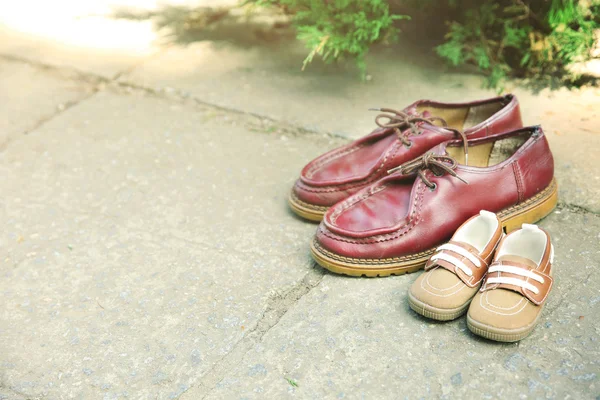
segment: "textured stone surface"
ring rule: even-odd
[[[12,142],[1,154],[2,192],[10,195],[2,197],[0,245],[2,252],[0,299],[0,386],[26,396],[92,398],[133,396],[143,398],[174,398],[191,386],[238,342],[288,289],[298,284],[313,267],[306,248],[315,226],[292,217],[284,202],[291,182],[309,153],[319,153],[322,147],[331,145],[327,139],[308,136],[295,139],[276,133],[248,133],[247,120],[139,95],[99,93],[45,124],[42,128]]]
[[[517,344],[500,344],[474,337],[467,328],[464,318],[448,323],[432,323],[409,310],[405,293],[417,274],[383,279],[354,279],[329,275],[282,318],[228,375],[223,378],[209,394],[210,399],[233,398],[263,399],[270,398],[482,398],[594,398],[600,394],[600,279],[595,270],[600,262],[600,217],[582,215],[562,210],[546,219],[541,225],[553,234],[556,253],[554,275],[556,283],[544,310],[539,324],[531,336]],[[191,399],[198,398],[192,388],[183,398]]]
[[[0,148],[4,147],[11,138],[27,132],[42,121],[65,109],[71,104],[89,95],[90,87],[83,82],[74,81],[59,73],[51,73],[23,63],[0,60],[0,103],[1,107],[0,114]]]

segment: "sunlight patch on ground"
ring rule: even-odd
[[[151,0],[103,1],[59,0],[50,2],[44,1],[25,0],[21,1],[0,2],[0,24],[16,31],[71,46],[98,49],[125,50],[139,54],[148,53],[157,35],[150,20],[121,20],[112,18],[114,11],[117,7],[129,7],[139,9],[151,10],[157,6],[157,2]]]

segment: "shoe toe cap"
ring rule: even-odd
[[[524,329],[534,324],[541,310],[541,307],[535,305],[523,296],[515,292],[503,289],[496,289],[478,293],[473,300],[468,312],[469,317],[474,321],[480,324],[495,328],[507,330],[513,330]]]
[[[447,310],[460,308],[467,304],[477,291],[477,287],[471,288],[464,284],[456,275],[449,271],[441,268],[436,268],[420,275],[411,286],[410,291],[411,296],[420,302],[439,309],[445,309]]]

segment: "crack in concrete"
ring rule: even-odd
[[[206,102],[197,97],[190,95],[183,90],[166,88],[158,89],[135,84],[131,82],[117,80],[122,78],[133,70],[139,65],[143,64],[146,60],[143,61],[129,69],[120,72],[109,78],[83,71],[70,67],[61,67],[35,61],[29,59],[6,54],[0,54],[0,59],[22,63],[48,71],[63,72],[75,75],[72,79],[80,80],[85,82],[99,84],[103,83],[107,84],[111,84],[124,89],[134,90],[138,90],[157,97],[169,100],[175,100],[183,102],[191,100],[196,104],[200,106],[207,107],[213,110],[221,111],[239,115],[253,117],[275,126],[286,133],[295,134],[314,134],[337,139],[350,140],[347,136],[324,131],[319,131],[298,126],[280,121],[267,116],[238,109],[221,106]]]
[[[22,135],[27,135],[39,128],[49,121],[62,114],[71,108],[90,98],[96,94],[99,90],[93,90],[92,92],[76,100],[63,103],[63,107],[59,109],[55,112],[49,115],[41,117],[35,124],[26,130],[22,132],[7,136],[5,140],[0,144],[0,153],[5,151],[12,142],[16,139]]]
[[[53,73],[60,73],[65,78],[70,78],[70,79],[83,81],[89,84],[108,83],[113,79],[102,76],[82,71],[72,67],[60,66],[44,63],[13,55],[0,53],[0,60],[22,63],[38,69]]]
[[[600,211],[595,211],[583,206],[567,203],[559,202],[557,209],[562,211],[563,210],[574,213],[579,214],[591,214],[596,216],[600,216]]]
[[[22,63],[47,72],[59,74],[59,79],[80,81],[91,88],[90,92],[75,100],[63,103],[61,108],[57,108],[55,112],[49,115],[41,117],[33,126],[22,132],[8,136],[0,145],[0,152],[4,152],[10,144],[17,138],[22,135],[26,135],[34,131],[42,126],[49,121],[62,114],[71,108],[92,97],[99,91],[104,89],[103,85],[111,82],[108,79],[90,74],[86,74],[80,71],[70,68],[58,68],[54,66],[32,61],[24,58],[4,54],[0,54],[0,60]]]
[[[263,338],[272,328],[276,326],[287,312],[303,297],[322,282],[325,272],[313,267],[301,280],[286,291],[280,294],[276,293],[271,296],[265,309],[253,328],[248,331],[234,346],[232,350],[214,363],[213,367],[202,376],[199,383],[180,394],[179,399],[183,398],[190,389],[194,389],[193,397],[189,392],[187,397],[204,399],[222,382],[232,368],[240,363],[246,355],[256,344],[261,342]]]
[[[93,84],[97,84],[102,82],[107,83],[112,81],[112,79],[80,70],[76,68],[63,66],[58,66],[28,59],[28,58],[16,56],[11,54],[6,54],[0,53],[0,60],[22,63],[48,72],[59,73],[68,78],[71,74],[71,79],[81,80]]]

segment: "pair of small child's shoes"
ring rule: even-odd
[[[542,307],[552,286],[552,276],[553,249],[548,233],[534,225],[523,224],[522,228],[504,236],[500,219],[494,213],[483,211],[462,224],[449,242],[437,248],[425,266],[425,271],[411,286],[408,297],[410,306],[416,312],[426,317],[438,320],[451,320],[463,315],[468,308],[467,326],[473,333],[492,340],[508,342],[520,340],[530,334],[539,319]]]

